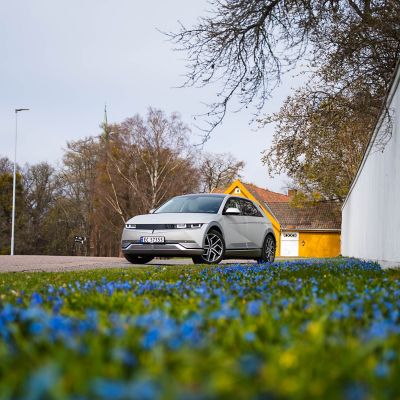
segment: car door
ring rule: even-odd
[[[262,214],[253,203],[249,200],[244,199],[240,199],[240,208],[242,212],[245,217],[246,225],[246,237],[247,239],[246,244],[248,249],[258,249],[262,247],[264,239],[266,227],[265,223],[265,219]]]
[[[223,209],[223,217],[222,222],[224,231],[224,235],[225,243],[227,250],[243,250],[247,249],[247,221],[245,216],[241,213],[240,215],[225,215],[225,211],[229,208],[237,208],[241,211],[239,203],[237,198],[229,198],[226,203]]]

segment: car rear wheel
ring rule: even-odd
[[[124,256],[130,263],[135,264],[145,264],[149,262],[155,258],[152,256],[145,256],[147,255],[142,256],[129,254],[124,254]]]
[[[276,243],[275,239],[272,234],[268,234],[265,239],[263,245],[261,257],[256,259],[258,263],[274,262],[275,258],[276,247]]]
[[[204,247],[204,253],[200,256],[193,256],[192,259],[195,264],[217,264],[223,259],[225,251],[225,245],[224,240],[221,234],[218,231],[212,230],[207,233],[205,238]]]

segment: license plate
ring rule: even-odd
[[[143,236],[145,237],[140,237],[140,242],[143,243],[165,243],[165,237],[157,236],[147,237],[149,236]]]

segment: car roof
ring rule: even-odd
[[[202,196],[219,197],[227,197],[231,195],[220,193],[194,193],[192,194],[186,194],[178,196],[176,197],[185,197],[198,196]]]
[[[258,204],[250,199],[243,197],[239,195],[230,194],[218,193],[192,193],[194,194],[189,194],[179,195],[175,197],[187,197],[204,196],[211,197],[230,198],[237,198],[246,200],[251,202],[255,204]]]

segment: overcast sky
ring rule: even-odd
[[[190,25],[208,7],[205,0],[188,1],[180,0],[141,2],[130,0],[1,0],[0,29],[0,155],[13,159],[14,134],[15,130],[14,108],[26,107],[32,110],[19,115],[19,135],[17,161],[20,165],[45,161],[55,164],[60,161],[66,141],[99,134],[104,112],[104,104],[107,103],[109,122],[120,122],[136,113],[144,114],[149,106],[160,108],[169,113],[177,110],[188,125],[193,125],[193,116],[204,111],[202,104],[212,99],[215,88],[203,90],[173,88],[181,84],[185,66],[184,54],[172,51],[172,46],[156,28],[166,31],[177,30],[178,20]],[[229,114],[223,124],[217,128],[205,146],[205,150],[215,152],[231,152],[236,158],[245,160],[244,180],[277,191],[283,191],[287,181],[284,177],[270,178],[261,162],[261,151],[270,145],[273,129],[269,127],[258,130],[256,125],[249,125],[251,113],[242,112]],[[267,106],[265,112],[276,111],[284,99],[301,80],[288,75]],[[193,142],[198,142],[200,133],[192,126]]]

